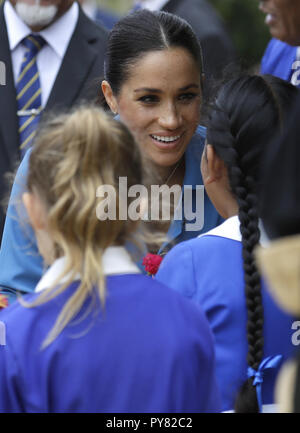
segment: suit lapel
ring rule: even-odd
[[[18,128],[17,107],[16,95],[11,57],[7,32],[7,30],[4,18],[4,8],[2,4],[0,11],[0,61],[4,62],[6,67],[6,85],[0,87],[0,127],[2,132],[1,155],[2,159],[4,156],[4,152],[6,152],[8,160],[11,162],[15,161],[18,154],[19,140]]]
[[[99,36],[93,27],[91,27],[90,22],[80,9],[78,22],[63,61],[50,95],[46,108],[47,111],[55,106],[71,106],[77,98],[80,91],[85,84],[90,70],[97,57],[98,53],[96,47]],[[100,76],[101,71],[99,71]]]

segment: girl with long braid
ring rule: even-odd
[[[265,151],[275,137],[280,134],[284,126],[289,108],[299,91],[288,83],[272,76],[243,76],[228,82],[220,90],[210,116],[207,132],[207,139],[201,162],[201,169],[206,191],[218,211],[226,220],[223,224],[196,239],[185,242],[175,247],[165,258],[156,277],[204,307],[215,337],[217,365],[217,377],[222,396],[222,411],[229,411],[234,409],[238,412],[257,412],[274,402],[273,391],[275,378],[282,361],[293,352],[291,327],[293,319],[278,308],[267,292],[255,263],[254,250],[258,244],[262,243],[259,218],[260,167]],[[269,406],[265,410],[276,410]]]

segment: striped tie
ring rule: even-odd
[[[21,156],[23,156],[32,143],[38,123],[42,106],[41,101],[41,89],[38,69],[36,60],[38,53],[45,43],[45,41],[40,35],[28,35],[22,42],[26,49],[25,55],[22,63],[20,72],[16,86],[17,101],[18,107],[19,129],[20,145]]]

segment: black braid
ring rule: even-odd
[[[258,225],[257,197],[253,188],[254,180],[250,177],[243,178],[243,171],[239,168],[235,166],[234,177],[230,169],[229,176],[231,186],[238,202],[239,210],[240,229],[242,236],[242,249],[244,272],[246,301],[248,316],[247,330],[248,348],[248,365],[257,370],[263,356],[263,313],[260,276],[256,266],[253,252],[260,239],[260,233]]]
[[[247,335],[248,347],[247,362],[249,366],[256,370],[263,358],[263,348],[264,344],[263,333],[263,311],[260,276],[255,262],[254,251],[255,246],[258,244],[260,237],[257,196],[255,190],[255,184],[254,179],[250,176],[245,176],[243,169],[243,160],[239,161],[237,153],[235,157],[235,165],[231,165],[228,172],[230,185],[238,203],[239,211],[240,230],[242,237],[242,250],[244,274],[247,315]],[[258,412],[258,406],[255,389],[252,384],[253,380],[251,379],[243,386],[235,408],[236,412]]]
[[[296,93],[290,84],[273,77],[245,76],[230,81],[220,91],[214,108],[210,116],[207,132],[207,140],[214,148],[217,154],[224,162],[228,170],[229,182],[232,192],[238,203],[238,213],[242,238],[242,248],[247,316],[247,337],[248,345],[247,364],[256,371],[263,358],[264,341],[263,332],[264,316],[261,289],[261,279],[255,262],[254,249],[260,238],[258,204],[259,176],[259,165],[263,152],[271,138],[278,132],[280,121],[283,117],[281,111],[287,111],[289,105],[288,96],[292,95],[296,98]],[[243,384],[236,402],[235,412],[258,412],[257,396],[252,377]]]

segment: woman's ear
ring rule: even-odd
[[[101,84],[102,91],[106,101],[111,110],[114,114],[117,114],[118,112],[118,106],[117,101],[114,95],[110,85],[107,80],[103,80]]]
[[[25,207],[29,217],[30,223],[35,231],[44,229],[46,226],[46,215],[45,208],[38,196],[33,193],[25,192],[22,196],[23,203]]]
[[[224,163],[219,157],[216,153],[212,145],[207,144],[206,147],[206,152],[204,156],[205,159],[206,157],[206,169],[204,174],[205,178],[204,180],[204,184],[210,184],[210,183],[219,181],[223,178],[225,166]]]

